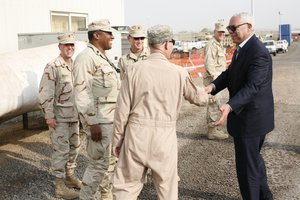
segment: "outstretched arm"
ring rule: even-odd
[[[224,124],[227,120],[228,115],[231,111],[231,106],[230,108],[229,104],[226,104],[222,105],[220,109],[221,113],[221,117],[220,118],[215,124],[215,126],[219,126]]]

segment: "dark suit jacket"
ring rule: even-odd
[[[272,60],[268,51],[254,34],[246,43],[240,51],[236,60],[233,58],[231,64],[226,71],[221,74],[213,83],[216,87],[216,90],[212,92],[213,95],[227,87],[228,88],[230,97],[228,103],[232,107],[232,112],[229,113],[227,121],[227,127],[229,134],[235,137],[248,137],[264,135],[273,130],[274,126],[274,103],[272,89]]]

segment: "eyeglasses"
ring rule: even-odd
[[[146,38],[144,37],[135,37],[132,39],[137,40],[144,40]]]
[[[171,42],[174,46],[175,44],[175,40],[173,39],[167,42]]]
[[[238,28],[243,25],[248,24],[250,23],[241,23],[243,24],[235,25],[230,25],[225,28],[229,31],[235,32],[237,29]]]
[[[76,45],[73,43],[67,43],[63,45],[68,46],[74,47]]]

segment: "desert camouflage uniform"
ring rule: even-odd
[[[89,43],[86,49],[77,56],[74,65],[74,77],[75,101],[78,109],[81,122],[87,134],[87,152],[90,158],[89,162],[83,177],[83,185],[80,192],[80,199],[94,199],[94,196],[100,184],[102,199],[112,199],[111,188],[111,181],[108,180],[108,170],[113,171],[115,162],[115,160],[111,159],[111,144],[113,120],[114,113],[116,106],[116,101],[120,85],[120,81],[114,68],[106,56],[99,51],[96,47]],[[100,124],[102,132],[102,140],[97,142],[91,140],[90,125]]]
[[[149,50],[148,48],[144,48],[140,55],[138,56],[131,52],[131,49],[130,52],[128,54],[124,55],[119,59],[118,66],[120,70],[120,77],[122,81],[124,77],[124,74],[128,66],[131,65],[136,62],[140,60],[142,60],[146,59],[149,54]]]
[[[205,48],[205,67],[206,71],[204,75],[204,85],[206,86],[208,85],[219,76],[222,72],[226,70],[226,49],[222,46],[223,45],[214,38],[209,41]],[[219,106],[220,108],[220,101],[222,97],[222,93],[217,93],[221,95],[216,95],[214,96],[210,95],[209,102],[207,108],[207,118],[208,126],[210,127],[214,127],[214,123],[219,119],[220,115]]]
[[[58,178],[65,178],[65,168],[70,169],[74,169],[76,166],[76,159],[78,155],[80,144],[79,132],[78,113],[75,105],[74,104],[72,72],[72,64],[69,66],[60,55],[59,57],[47,64],[44,70],[41,81],[39,91],[39,102],[42,110],[45,115],[45,119],[55,119],[57,123],[55,129],[49,127],[51,140],[53,145],[54,151],[52,155],[51,166],[53,175]]]

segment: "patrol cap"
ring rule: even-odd
[[[169,26],[165,25],[156,25],[154,26],[149,28],[147,32],[148,37],[148,41],[149,45],[161,44],[162,43],[170,40],[173,39],[173,32],[171,28]]]
[[[225,24],[220,23],[216,23],[215,25],[215,29],[213,30],[220,32],[225,32],[226,30],[225,26],[223,25]]]
[[[129,35],[134,38],[142,37],[146,37],[145,30],[144,32],[144,27],[141,25],[134,25],[130,27],[129,28]]]
[[[88,32],[91,31],[97,31],[99,30],[107,32],[113,32],[113,27],[112,29],[110,23],[108,19],[101,19],[96,21],[95,21],[89,24],[88,27]]]
[[[74,44],[75,42],[75,37],[73,33],[65,33],[60,35],[57,37],[57,38],[59,42],[59,44]]]

